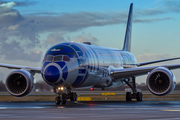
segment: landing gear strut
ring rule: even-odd
[[[138,101],[142,101],[143,94],[141,93],[143,92],[137,92],[136,86],[135,77],[132,77],[132,84],[134,85],[128,84],[130,83],[125,80],[123,81],[131,88],[132,92],[127,92],[126,95],[126,101],[132,101],[132,99],[136,99]]]
[[[58,89],[54,88],[54,92],[59,95],[55,98],[55,101],[56,105],[60,105],[62,102],[62,105],[65,105],[67,101],[67,99],[70,99],[72,101],[77,101],[77,94],[75,92],[71,92],[71,89],[66,89],[67,93],[64,93],[64,91],[65,91],[63,87],[60,87],[56,88]]]

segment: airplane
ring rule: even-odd
[[[66,42],[57,44],[48,49],[44,56],[41,67],[31,67],[15,65],[0,63],[0,67],[3,67],[11,69],[17,69],[13,71],[7,76],[5,84],[7,91],[12,95],[16,97],[23,97],[31,94],[35,90],[34,83],[34,75],[37,73],[41,74],[44,81],[53,87],[53,92],[59,95],[55,99],[56,105],[66,104],[67,100],[76,101],[77,99],[77,93],[70,91],[74,88],[99,88],[103,89],[112,87],[116,87],[127,84],[130,87],[131,91],[126,92],[126,101],[132,101],[132,99],[136,99],[138,101],[142,101],[143,96],[142,92],[137,89],[136,84],[136,77],[147,74],[147,78],[146,81],[147,87],[151,93],[158,96],[162,96],[166,95],[170,93],[174,90],[176,82],[173,73],[169,70],[180,68],[180,64],[169,65],[153,66],[144,66],[150,64],[167,61],[173,60],[180,59],[180,57],[159,60],[140,63],[137,63],[135,56],[131,52],[131,35],[132,29],[133,7],[133,3],[130,4],[128,19],[127,23],[125,36],[123,49],[117,49],[99,46],[93,45],[89,42],[80,43],[72,42]]]

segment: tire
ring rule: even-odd
[[[74,92],[70,93],[70,100],[73,101],[73,93]]]
[[[143,98],[142,92],[137,92],[137,101],[142,101],[142,96]]]
[[[126,101],[132,101],[131,95],[132,96],[131,92],[127,92],[126,95]]]
[[[63,98],[62,103],[64,106],[66,104],[67,100],[66,98]]]
[[[77,94],[75,92],[73,96],[75,102],[76,100],[77,102]]]
[[[70,100],[73,101],[77,101],[77,94],[73,92],[70,94]]]
[[[60,105],[61,101],[60,97],[58,95],[55,99],[56,105]]]

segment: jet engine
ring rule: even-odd
[[[159,67],[155,69],[150,72],[147,77],[146,83],[149,90],[149,91],[155,95],[159,96],[163,96],[168,94],[172,92],[174,90],[176,82],[175,81],[175,77],[172,72],[167,69],[168,68],[163,67]]]
[[[17,70],[10,73],[7,78],[6,81],[5,85],[8,92],[12,95],[16,97],[21,97],[26,96],[30,94],[34,91],[35,87],[33,83],[34,82],[34,78],[30,72],[26,70],[22,69],[21,70]]]

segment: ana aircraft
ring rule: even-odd
[[[126,100],[130,101],[133,99],[137,99],[137,101],[142,101],[142,92],[138,91],[136,87],[136,77],[143,75],[148,74],[146,82],[149,91],[155,95],[160,96],[166,95],[170,93],[174,90],[176,84],[174,74],[169,70],[180,68],[180,64],[172,65],[155,66],[147,67],[142,67],[142,66],[154,63],[172,60],[179,59],[179,58],[173,58],[153,61],[140,63],[137,63],[135,56],[131,52],[131,31],[132,27],[133,7],[133,3],[131,3],[128,18],[126,31],[125,36],[123,50],[91,45],[90,42],[79,43],[71,42],[60,43],[53,46],[49,49],[47,51],[42,62],[42,66],[41,68],[13,65],[0,63],[0,67],[5,67],[11,69],[17,69],[9,74],[6,80],[5,85],[8,92],[12,95],[16,97],[21,97],[26,96],[32,93],[35,88],[33,82],[35,73],[41,74],[45,82],[53,87],[54,92],[58,94],[58,95],[55,99],[56,104],[66,104],[67,99],[73,101],[77,101],[77,94],[71,91],[72,88],[80,88],[84,87],[95,88],[99,88],[103,89],[111,87],[116,87],[126,84],[132,89],[126,93]]]

